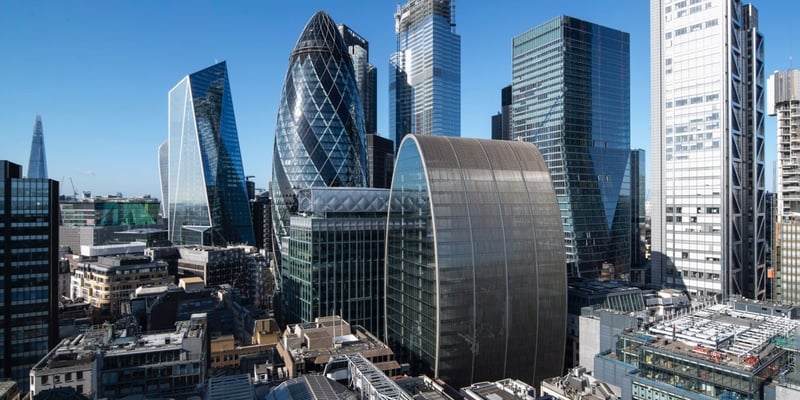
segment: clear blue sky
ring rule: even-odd
[[[337,23],[346,23],[370,42],[370,61],[379,68],[379,132],[388,134],[388,55],[395,49],[394,15],[396,0],[331,1],[39,1],[3,0],[0,4],[0,157],[22,164],[26,171],[35,114],[42,114],[50,178],[62,181],[62,193],[70,193],[70,177],[78,189],[104,195],[119,192],[131,196],[147,193],[160,198],[156,151],[167,135],[167,92],[185,75],[227,59],[245,172],[256,177],[257,186],[266,188],[270,178],[276,113],[289,55],[306,21],[318,10],[325,9]],[[500,109],[500,89],[511,80],[511,41],[514,36],[562,13],[631,33],[631,147],[649,149],[649,2],[645,0],[542,0],[490,1],[456,0],[456,30],[462,41],[462,137],[490,138],[490,117]],[[766,38],[766,72],[788,68],[790,55],[800,69],[800,0],[763,0],[754,2],[760,11],[760,29]],[[775,159],[774,120],[769,116],[767,128],[768,163]]]

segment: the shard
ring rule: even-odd
[[[37,115],[34,127],[29,161],[27,178],[39,178],[46,179],[48,178],[46,157],[41,117]]]

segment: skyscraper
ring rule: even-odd
[[[44,178],[22,178],[22,166],[0,159],[0,253],[0,357],[3,361],[0,371],[0,379],[14,379],[23,391],[27,392],[29,384],[28,374],[32,366],[48,352],[49,348],[56,345],[58,336],[58,182]]]
[[[319,11],[310,19],[301,34],[291,55],[281,97],[276,126],[273,160],[272,198],[273,204],[273,225],[278,239],[288,236],[290,217],[297,209],[297,190],[313,187],[366,187],[368,181],[364,121],[363,112],[352,62],[342,38],[331,18],[326,12]]]
[[[369,61],[369,45],[368,41],[359,35],[349,27],[341,23],[337,27],[342,37],[352,61],[356,81],[363,109],[366,134],[377,134],[377,69]]]
[[[37,115],[36,118],[33,133],[30,155],[29,160],[27,178],[39,178],[46,179],[48,178],[45,148],[43,134],[43,129],[41,120],[41,116]]]
[[[775,232],[777,254],[772,258],[778,260],[779,267],[776,272],[775,299],[782,302],[800,303],[800,256],[796,251],[800,246],[800,149],[797,145],[800,141],[800,70],[777,71],[769,77],[767,85],[767,103],[768,115],[777,116],[777,146],[778,162],[776,179],[777,199]]]
[[[222,245],[242,243],[255,244],[245,181],[226,65],[225,61],[186,76],[169,92],[168,129],[168,144],[159,146],[159,161],[164,162],[163,152],[169,152],[167,172],[168,191],[163,200],[168,201],[167,213],[169,238],[176,245],[189,244]]]
[[[493,116],[491,122],[492,129],[491,136],[493,140],[510,140],[511,134],[511,126],[512,86],[511,85],[504,87],[501,91],[501,112]]]
[[[534,143],[546,160],[560,206],[568,268],[572,275],[598,276],[603,265],[611,264],[618,278],[626,274],[630,266],[630,188],[626,178],[629,171],[630,137],[630,79],[629,34],[567,16],[559,16],[515,37],[513,41],[512,108],[512,139]]]
[[[543,378],[559,375],[563,364],[566,329],[566,272],[564,268],[563,237],[557,203],[545,162],[535,146],[520,142],[408,135],[400,145],[389,201],[389,214],[386,237],[386,339],[401,361],[410,363],[412,371],[443,379],[453,387],[463,387],[478,381],[513,378],[537,385]]]
[[[641,149],[631,150],[630,167],[630,175],[631,217],[631,266],[643,267],[647,261],[645,257],[646,251],[646,215],[645,211],[646,195],[646,179],[645,150]]]
[[[410,0],[404,6],[399,6],[395,16],[397,40],[397,50],[390,58],[389,117],[390,137],[394,137],[395,145],[399,145],[405,134],[460,136],[460,36],[455,33],[455,22],[451,0]]]
[[[762,300],[766,292],[765,239],[764,102],[763,37],[758,31],[758,13],[754,6],[735,0],[717,0],[698,2],[651,0],[651,41],[652,217],[652,283],[682,288],[697,296],[718,295],[725,299],[733,294]]]
[[[167,218],[169,203],[168,199],[169,187],[169,139],[160,145],[158,149],[158,162],[161,193],[161,213],[163,218]]]

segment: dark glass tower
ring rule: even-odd
[[[169,133],[168,144],[159,148],[159,159],[163,161],[163,153],[168,151],[168,193],[162,197],[168,202],[167,215],[170,240],[176,245],[185,244],[221,245],[241,243],[255,245],[253,230],[227,71],[225,61],[187,76],[169,92]]]
[[[512,86],[511,85],[504,87],[501,91],[501,112],[493,116],[491,122],[492,132],[491,132],[493,140],[510,140],[511,122],[512,90]]]
[[[30,178],[48,179],[46,157],[41,117],[37,114],[34,127],[29,160],[27,177]]]
[[[2,364],[0,379],[14,379],[23,391],[27,392],[29,385],[28,375],[31,367],[47,354],[49,349],[58,343],[58,195],[58,181],[41,178],[22,178],[22,169],[20,165],[0,159],[0,243],[0,357]]]
[[[288,227],[291,215],[297,209],[296,198],[298,190],[313,187],[367,187],[367,162],[363,111],[350,55],[336,26],[328,14],[320,10],[311,18],[303,30],[291,55],[282,93],[277,119],[274,146],[272,192],[274,229],[278,238],[286,237],[289,233]]]
[[[367,134],[373,134],[377,133],[377,70],[373,65],[369,63],[369,44],[367,40],[359,35],[349,27],[343,24],[339,24],[338,28],[350,55],[354,69],[355,77],[361,100],[365,124],[365,130]]]
[[[464,387],[474,382],[514,378],[537,386],[542,379],[560,374],[564,356],[567,309],[567,288],[559,210],[546,164],[534,145],[519,142],[412,135],[407,135],[399,148],[389,201],[389,213],[386,237],[386,339],[401,361],[410,363],[413,372],[443,379],[453,387]]]
[[[605,263],[610,263],[619,278],[630,269],[630,186],[628,181],[630,146],[630,79],[629,34],[567,16],[559,16],[515,37],[513,41],[512,128],[511,139],[534,143],[547,161],[560,207],[568,266],[571,273],[586,276],[598,276]]]

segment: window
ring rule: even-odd
[[[77,371],[76,374],[76,380],[83,380],[83,371]]]
[[[41,378],[42,385],[43,384],[47,384],[49,380],[49,376],[45,375],[44,374]]]
[[[681,254],[681,258],[684,259],[688,259],[689,257],[689,253],[687,252],[682,252]]]

